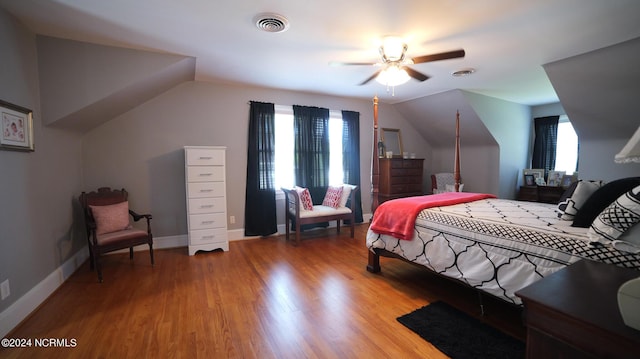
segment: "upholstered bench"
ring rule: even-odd
[[[285,195],[285,212],[286,240],[289,242],[291,221],[295,221],[295,245],[299,244],[300,240],[301,225],[326,222],[336,220],[337,233],[340,233],[341,220],[350,220],[351,239],[354,237],[354,230],[355,214],[353,208],[355,201],[355,194],[359,187],[352,185],[346,184],[342,186],[341,192],[336,189],[341,186],[329,186],[322,205],[313,205],[308,190],[304,188],[297,187],[289,189],[287,188],[281,188]]]

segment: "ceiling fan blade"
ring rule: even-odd
[[[409,76],[421,82],[426,80],[430,77],[422,73],[412,69],[408,67],[403,67],[403,68],[407,73]]]
[[[330,61],[329,64],[331,66],[345,66],[360,65],[364,65],[373,66],[378,65],[378,63],[362,62],[346,62]]]
[[[462,50],[458,50],[428,55],[412,58],[413,63],[416,64],[435,61],[465,57],[465,51],[461,49]]]
[[[361,83],[358,85],[364,85],[366,84],[378,76],[382,70],[378,70],[371,76],[365,80]]]

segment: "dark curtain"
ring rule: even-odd
[[[329,141],[329,109],[294,105],[293,107],[294,117],[294,164],[295,182],[298,186],[308,188],[315,205],[316,204],[321,204],[327,189],[329,182],[330,148]]]
[[[329,182],[330,151],[329,136],[329,109],[294,105],[293,107],[294,119],[294,170],[295,182],[297,186],[308,188],[314,205],[322,204]],[[314,224],[302,225],[300,230],[329,226],[328,222]],[[296,222],[292,221],[292,229]]]
[[[362,191],[361,186],[360,172],[359,133],[359,113],[351,111],[342,111],[343,127],[342,146],[343,152],[342,156],[343,160],[344,179],[344,183],[349,184],[356,185],[360,188],[356,193],[355,199],[356,203],[351,206],[355,212],[355,223],[363,223],[363,218],[361,202],[361,195]]]
[[[266,236],[277,232],[276,206],[274,182],[275,125],[275,111],[274,104],[255,102],[251,101],[250,106],[246,188],[245,211],[245,236]]]
[[[545,178],[549,171],[555,169],[555,163],[557,139],[557,133],[559,116],[549,116],[549,117],[534,118],[535,138],[532,159],[532,168],[545,169]]]

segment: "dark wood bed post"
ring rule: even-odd
[[[459,188],[461,180],[460,169],[460,147],[459,128],[460,130],[459,121],[459,111],[457,111],[456,114],[455,140],[455,147],[454,170],[455,192],[459,192]]]
[[[371,175],[372,187],[372,200],[371,207],[372,219],[375,211],[379,204],[379,165],[378,142],[378,99],[376,95],[373,99],[373,105],[374,131],[373,136],[372,169]]]
[[[378,142],[378,99],[376,95],[373,100],[374,132],[373,138],[372,167],[371,175],[372,189],[372,197],[371,210],[372,218],[379,204],[379,200],[378,196],[379,192],[379,165]],[[368,250],[368,260],[367,271],[374,273],[380,272],[380,259],[378,254]]]

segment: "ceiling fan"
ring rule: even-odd
[[[452,51],[421,56],[410,58],[406,57],[407,46],[400,38],[394,37],[386,37],[379,49],[382,61],[375,63],[347,62],[331,62],[330,65],[368,65],[381,66],[382,68],[358,85],[366,84],[375,78],[379,82],[388,86],[397,86],[413,78],[421,82],[426,80],[430,77],[409,67],[409,65],[465,57],[465,51],[461,49]]]

